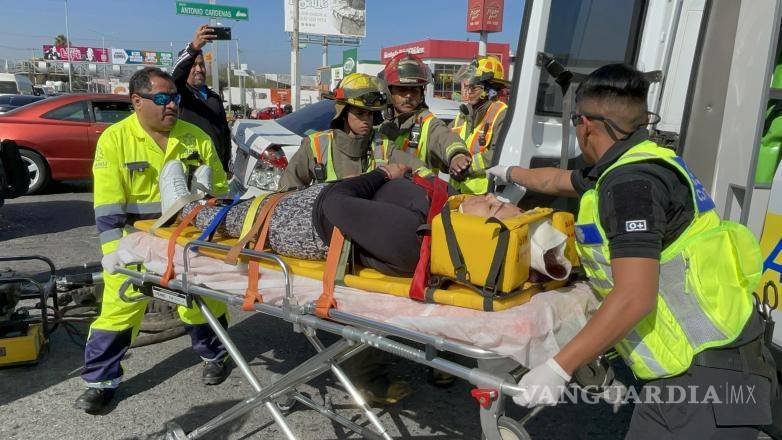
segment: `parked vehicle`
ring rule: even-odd
[[[28,166],[31,181],[28,193],[33,194],[41,191],[52,181],[87,179],[91,177],[91,166],[97,141],[100,135],[109,125],[122,119],[131,114],[132,108],[129,97],[124,95],[96,94],[69,94],[46,99],[18,108],[0,116],[0,140],[13,140],[19,147],[22,158]]]
[[[0,95],[0,114],[3,114],[20,107],[28,104],[42,100],[46,98],[46,96],[22,95]]]
[[[253,187],[265,190],[276,190],[283,172],[288,163],[287,158],[291,157],[300,146],[302,137],[306,136],[313,132],[328,129],[335,112],[333,100],[323,100],[277,119],[269,120],[253,120],[245,119],[236,121],[232,129],[232,156],[231,169],[246,187]],[[455,118],[459,110],[459,102],[435,98],[427,100],[430,110],[442,120],[449,122]]]
[[[29,78],[25,75],[20,74],[0,73],[0,95],[34,95],[33,85]]]

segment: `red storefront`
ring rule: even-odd
[[[454,80],[454,75],[464,65],[469,63],[478,53],[478,42],[427,39],[421,41],[400,45],[382,48],[380,55],[381,62],[386,62],[398,53],[407,52],[417,55],[427,64],[434,74],[434,84],[427,88],[427,96],[449,99],[456,98],[461,91],[461,84]],[[506,76],[510,78],[510,45],[505,43],[487,43],[487,53],[497,57],[502,61]]]

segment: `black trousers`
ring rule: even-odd
[[[758,439],[758,426],[771,423],[771,385],[769,380],[763,377],[735,371],[697,366],[692,366],[687,372],[679,376],[651,381],[642,388],[639,398],[643,403],[636,403],[627,435],[626,440],[647,439],[653,440],[676,439],[720,440],[727,439]],[[655,402],[655,394],[663,402]]]
[[[338,182],[323,191],[316,202],[313,212],[316,227],[324,242],[329,243],[333,226],[339,227],[345,236],[351,239],[356,251],[356,256],[362,266],[373,268],[390,275],[412,275],[418,261],[420,249],[419,228],[426,223],[429,206],[429,202],[425,190],[406,179],[396,179],[388,182],[383,171],[376,170],[357,177]]]

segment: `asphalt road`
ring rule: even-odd
[[[237,369],[233,370],[227,381],[218,386],[206,387],[200,382],[201,366],[186,337],[131,350],[124,362],[125,379],[115,404],[107,414],[92,416],[72,408],[72,402],[84,389],[78,373],[82,365],[83,348],[61,328],[53,334],[49,348],[36,366],[0,369],[0,439],[154,439],[164,437],[164,423],[175,420],[188,432],[249,395],[250,388]],[[50,257],[61,271],[78,272],[84,270],[84,264],[99,261],[100,251],[94,225],[90,183],[59,184],[46,194],[8,201],[0,210],[0,256],[38,254]],[[414,363],[399,360],[391,370],[410,382],[416,393],[393,407],[376,409],[381,420],[395,439],[479,439],[481,435],[477,405],[470,395],[471,386],[461,382],[448,389],[435,388],[425,381],[426,369]],[[286,373],[315,352],[302,335],[292,333],[290,324],[234,309],[230,333],[263,384],[269,384],[276,375]],[[545,409],[526,426],[534,439],[623,439],[632,410],[632,405],[621,406],[616,414],[607,404],[578,404]],[[300,439],[346,439],[359,437],[324,418],[315,412],[298,407],[288,416],[291,426]],[[232,422],[210,439],[283,438],[267,412],[261,408]],[[351,406],[339,384],[329,375],[325,375],[298,389],[320,403],[328,394],[338,412],[361,424],[368,423],[358,410]],[[41,272],[42,268],[27,264],[14,267],[32,275]],[[511,404],[508,414],[518,420],[525,412]],[[0,262],[0,269],[8,265]]]

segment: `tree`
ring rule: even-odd
[[[69,46],[68,41],[68,40],[64,35],[60,34],[55,37],[54,44],[56,46]]]

